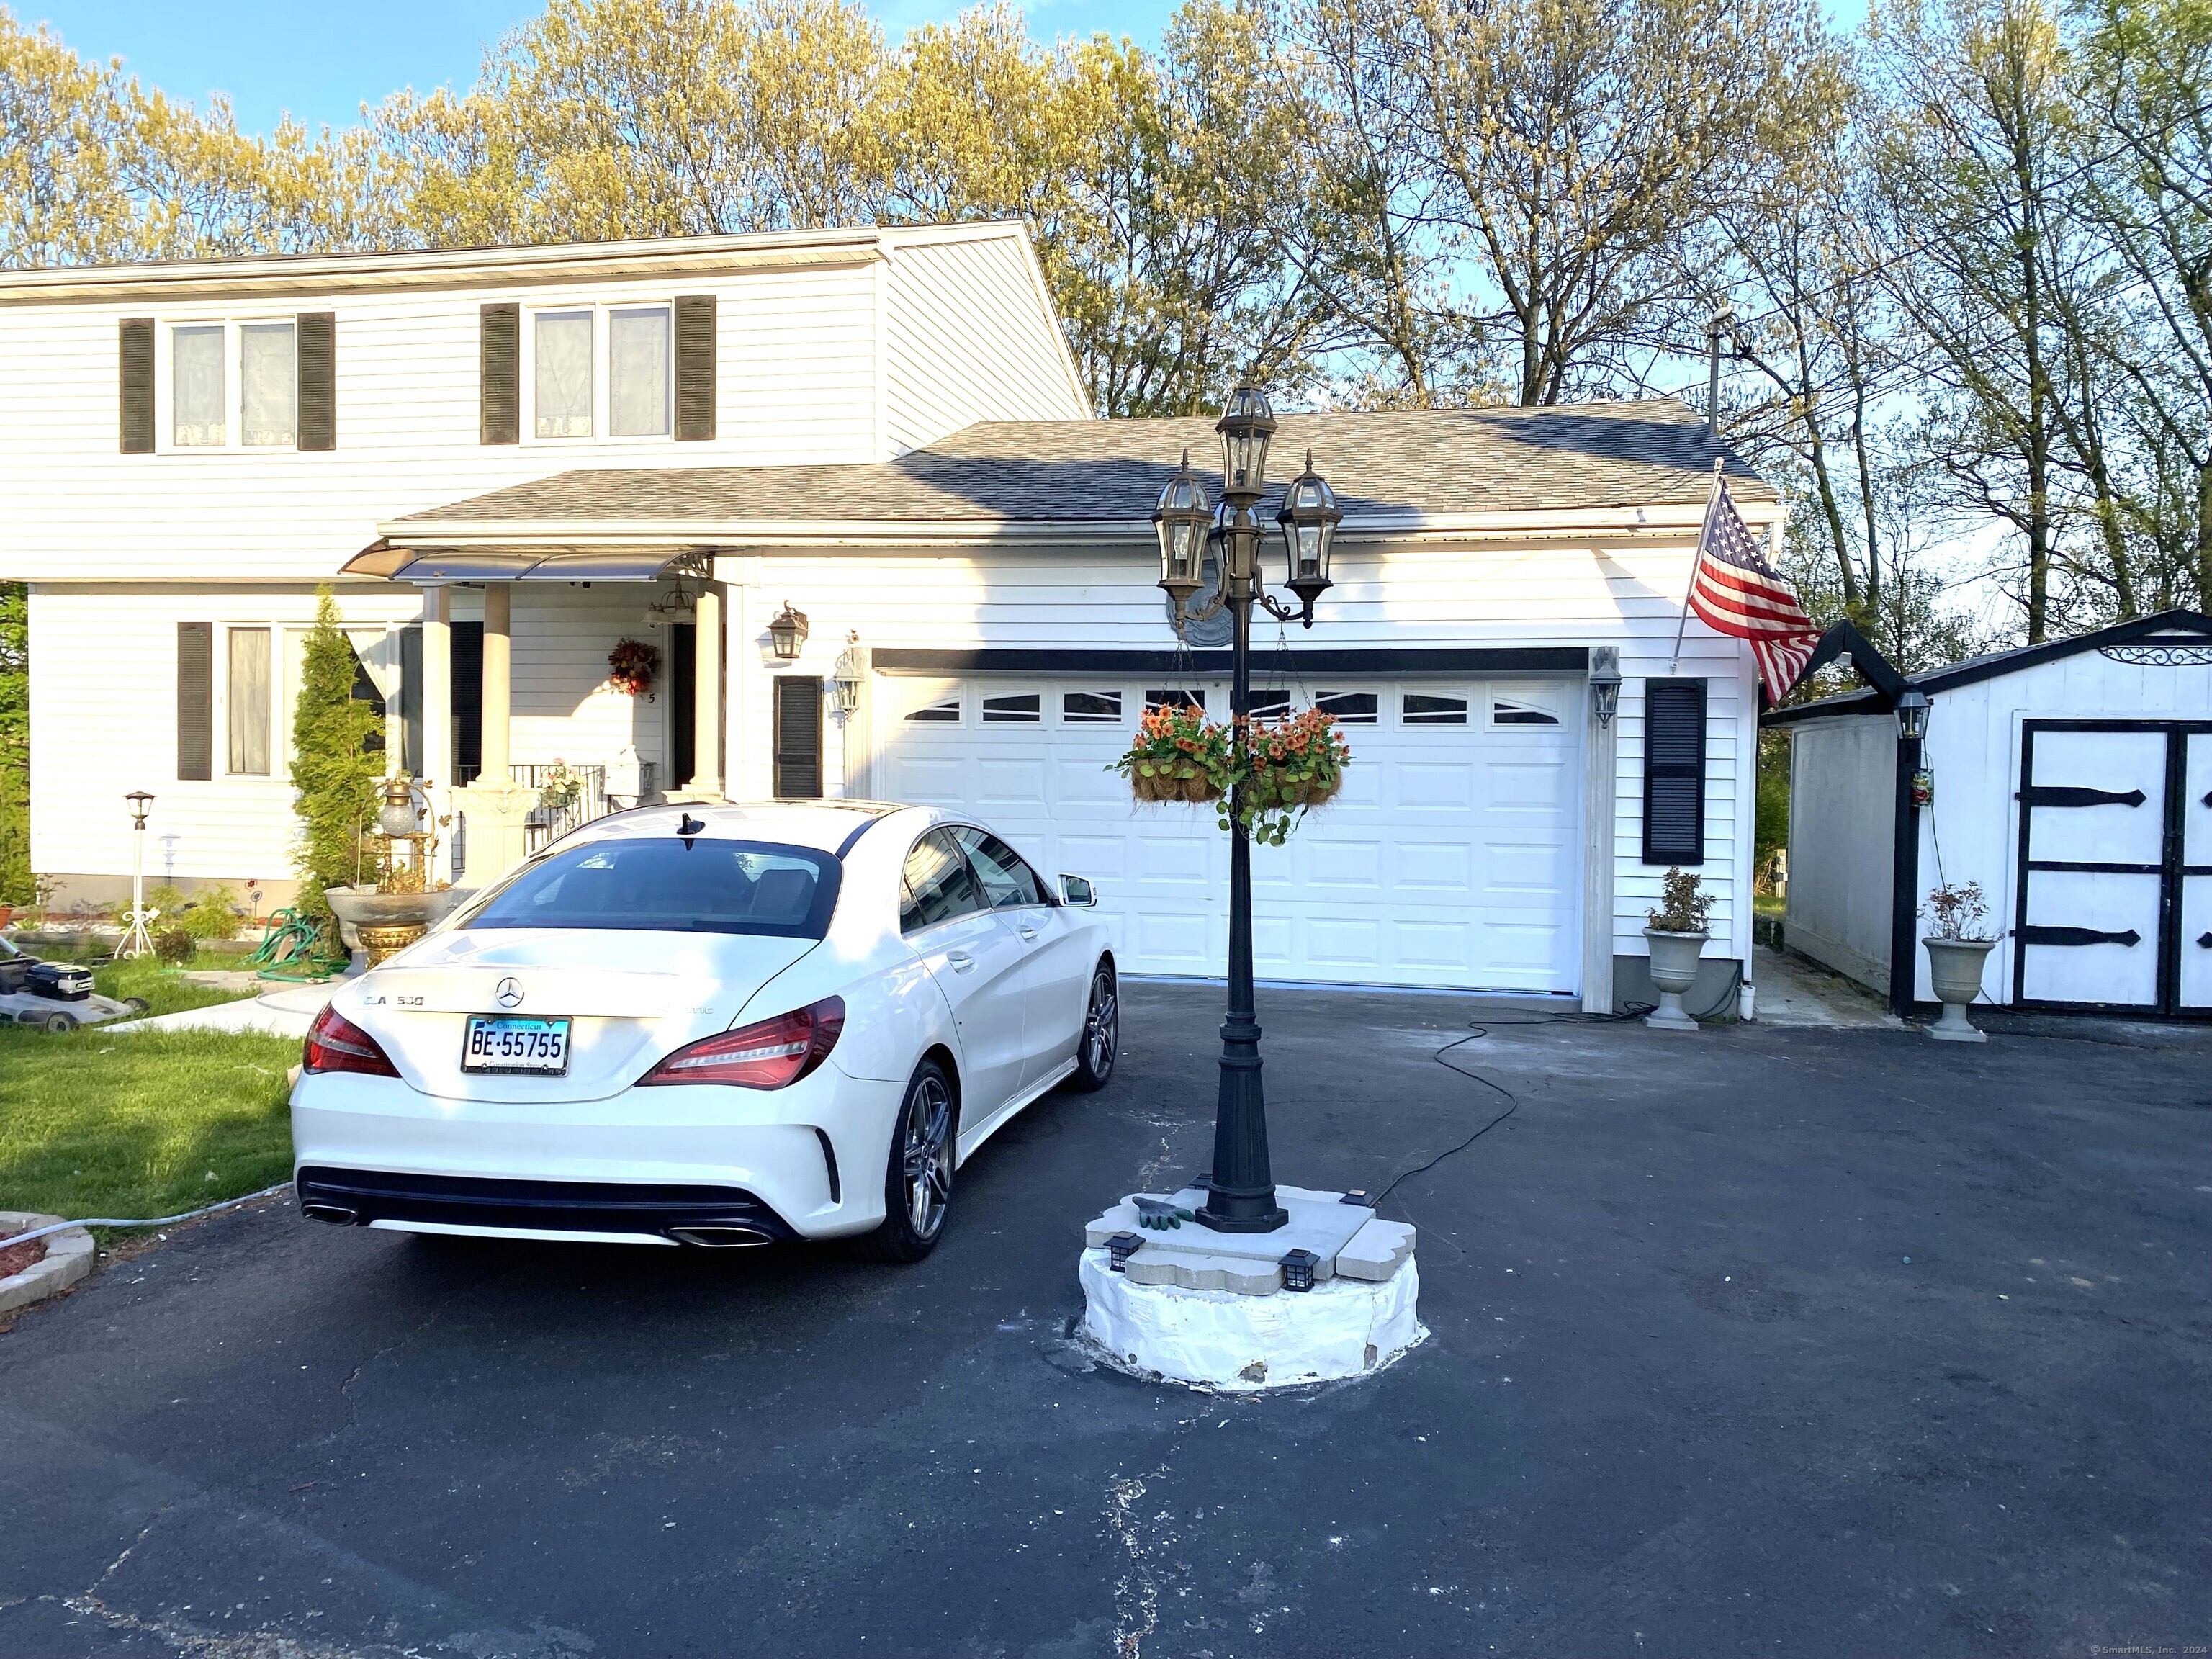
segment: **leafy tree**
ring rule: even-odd
[[[23,583],[0,584],[0,904],[30,905],[37,899],[29,854],[27,705],[28,700],[27,592]]]
[[[318,590],[315,623],[306,637],[293,725],[292,781],[303,830],[296,861],[302,878],[301,907],[312,914],[328,914],[322,890],[328,886],[351,884],[363,873],[362,831],[377,809],[380,757],[368,748],[380,723],[369,703],[353,696],[360,665],[340,625],[338,608],[329,588]]]

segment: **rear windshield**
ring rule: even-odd
[[[810,848],[700,837],[688,842],[671,837],[590,842],[525,867],[458,925],[471,928],[544,927],[740,933],[817,939],[824,936],[838,890],[841,866],[834,856]]]

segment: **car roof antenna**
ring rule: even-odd
[[[681,816],[676,834],[689,844],[691,840],[702,833],[707,826],[703,821],[695,818],[687,811]]]

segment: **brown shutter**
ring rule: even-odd
[[[299,313],[295,319],[295,364],[297,381],[296,447],[301,451],[328,451],[335,448],[335,317],[333,313]]]
[[[152,453],[155,447],[155,320],[150,318],[120,319],[118,330],[119,450],[125,453]]]
[[[716,436],[716,396],[717,298],[711,295],[678,296],[674,301],[674,319],[676,404],[674,437],[679,441],[708,441]]]
[[[787,674],[775,678],[774,737],[774,793],[777,799],[818,799],[822,794],[822,681],[817,678]]]
[[[480,442],[488,445],[513,445],[520,440],[520,307],[516,302],[486,304],[480,308]]]
[[[177,709],[177,777],[182,781],[209,781],[212,775],[212,623],[180,621],[177,625],[176,702]]]

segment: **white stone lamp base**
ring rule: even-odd
[[[1117,1367],[1196,1386],[1242,1393],[1356,1377],[1380,1370],[1428,1335],[1418,1319],[1413,1226],[1379,1219],[1365,1206],[1342,1202],[1342,1194],[1278,1186],[1276,1197],[1291,1218],[1285,1228],[1262,1235],[1217,1233],[1190,1222],[1170,1230],[1139,1230],[1135,1205],[1126,1200],[1089,1224],[1079,1269],[1087,1303],[1083,1333]],[[1311,1289],[1287,1289],[1280,1260],[1294,1249],[1310,1253]],[[1194,1212],[1202,1206],[1206,1194],[1195,1189],[1149,1196]],[[1133,1237],[1142,1242],[1131,1252],[1110,1242]]]

